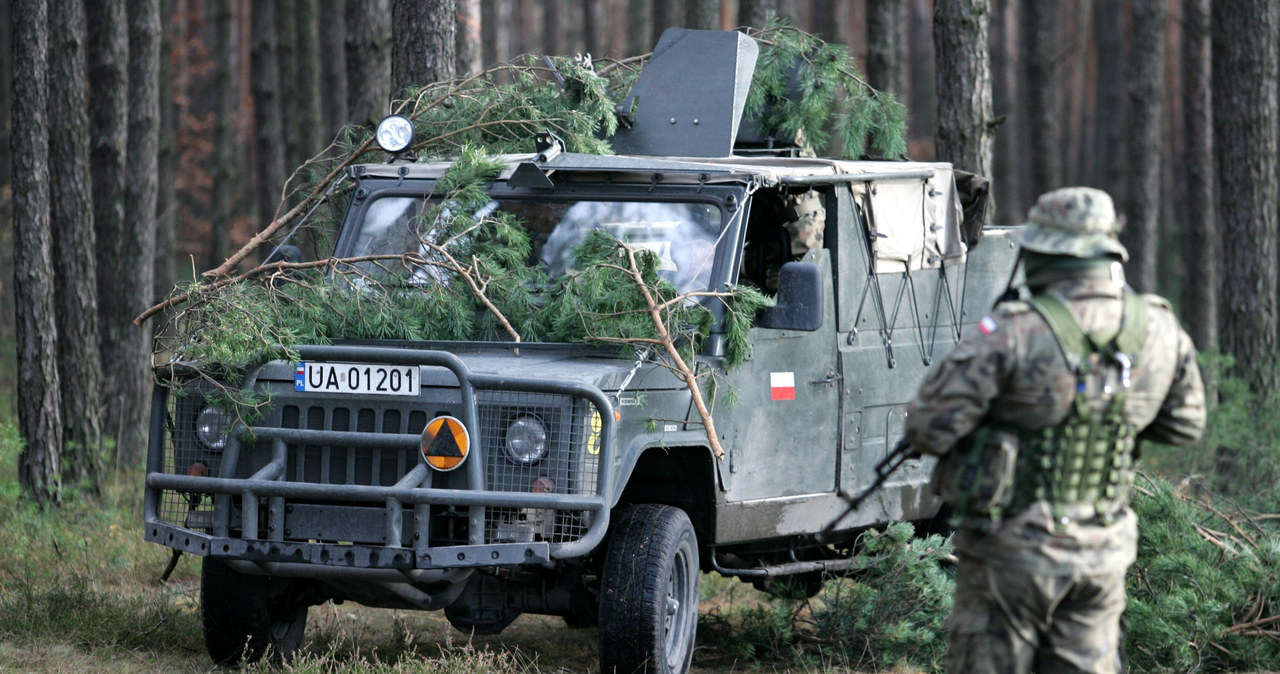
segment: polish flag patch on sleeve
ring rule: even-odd
[[[991,316],[985,316],[978,324],[978,329],[981,334],[986,335],[990,335],[996,331],[998,327],[997,323]]]
[[[793,372],[770,372],[771,401],[795,400],[795,385]]]

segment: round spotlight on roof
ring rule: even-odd
[[[406,117],[402,115],[392,115],[383,119],[378,125],[376,131],[376,139],[379,146],[388,153],[398,153],[404,151],[412,144],[414,132],[412,122]]]

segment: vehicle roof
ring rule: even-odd
[[[831,182],[840,182],[840,175],[918,173],[932,171],[950,173],[951,164],[943,162],[855,161],[820,158],[755,156],[732,156],[720,158],[693,158],[561,153],[547,161],[537,161],[538,154],[502,155],[508,167],[497,178],[505,181],[523,164],[531,164],[544,172],[574,172],[587,177],[591,174],[607,174],[611,182],[653,183],[655,174],[660,174],[662,184],[684,184],[742,182],[757,182],[766,186],[803,179],[807,182],[826,182],[823,177],[832,176]],[[402,162],[381,164],[362,164],[352,168],[359,177],[434,179],[441,178],[452,164],[446,161],[416,163]]]

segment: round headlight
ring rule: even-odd
[[[199,443],[207,449],[219,451],[224,449],[228,438],[226,417],[223,413],[212,407],[206,407],[198,414],[195,424],[195,434]]]
[[[378,145],[385,151],[389,153],[397,153],[403,151],[411,145],[414,133],[413,124],[408,118],[402,115],[392,115],[385,118],[378,124],[375,135]]]
[[[506,430],[506,452],[509,459],[515,463],[523,465],[530,465],[539,461],[545,454],[547,446],[547,435],[545,427],[540,420],[532,416],[520,416],[513,420]]]

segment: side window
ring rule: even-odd
[[[742,266],[739,281],[753,285],[769,294],[777,293],[778,275],[783,263],[801,259],[809,250],[823,247],[826,223],[826,214],[820,192],[814,189],[788,190],[759,190],[755,195],[747,227]]]

